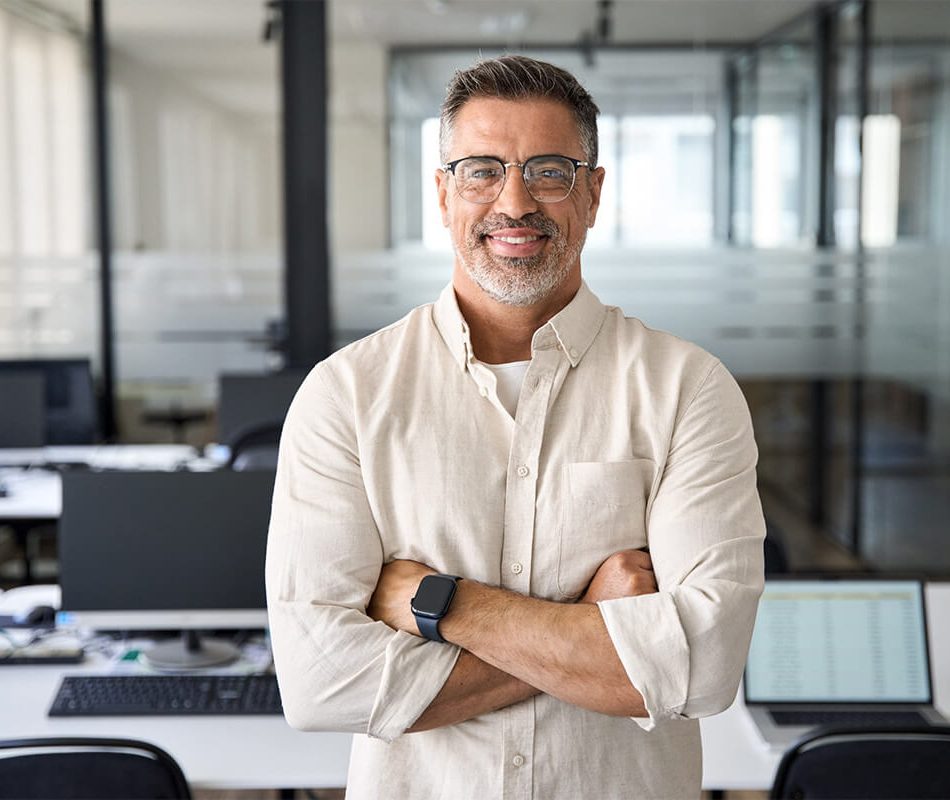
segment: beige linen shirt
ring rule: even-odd
[[[534,334],[530,361],[514,420],[497,399],[493,372],[477,362],[451,287],[398,322],[339,351],[315,367],[291,405],[284,427],[268,545],[266,575],[272,642],[285,713],[291,725],[302,730],[354,731],[348,798],[536,798],[686,798],[700,795],[701,759],[698,717],[721,711],[732,703],[744,664],[763,578],[762,551],[764,525],[755,482],[756,450],[744,397],[722,363],[699,348],[604,306],[584,284],[571,303]],[[617,550],[650,546],[659,593],[599,603],[604,622],[630,680],[644,697],[648,719],[604,716],[543,695],[453,726],[403,735],[432,701],[453,669],[459,649],[394,630],[364,614],[384,562],[412,558],[436,569],[559,603],[576,601],[602,561]]]

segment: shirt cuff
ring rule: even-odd
[[[452,672],[461,650],[457,646],[431,642],[403,631],[397,631],[387,646],[381,681],[370,716],[367,732],[369,736],[391,742],[406,731],[430,705]]]
[[[597,602],[608,634],[631,683],[642,695],[648,716],[631,718],[645,731],[651,731],[661,719],[680,719],[687,700],[689,680],[689,647],[672,595],[668,593],[654,593]]]

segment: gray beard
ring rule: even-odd
[[[461,248],[453,238],[453,245],[457,259],[471,279],[488,295],[498,302],[517,307],[525,307],[537,304],[550,296],[566,279],[578,258],[587,235],[573,247],[568,247],[559,237],[550,239],[547,251],[536,256],[523,258],[506,258],[496,256],[490,252],[488,244],[479,236],[471,236]]]

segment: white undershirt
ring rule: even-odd
[[[516,416],[517,407],[521,389],[530,361],[530,360],[500,364],[483,364],[493,372],[496,378],[496,390],[499,400],[512,417]]]

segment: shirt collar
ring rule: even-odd
[[[531,351],[558,348],[563,350],[572,367],[576,367],[595,339],[606,317],[607,309],[589,288],[584,281],[572,300],[533,335]],[[435,324],[458,366],[464,371],[467,364],[474,360],[469,328],[459,309],[454,289],[451,282],[441,293],[433,308],[433,313]]]

